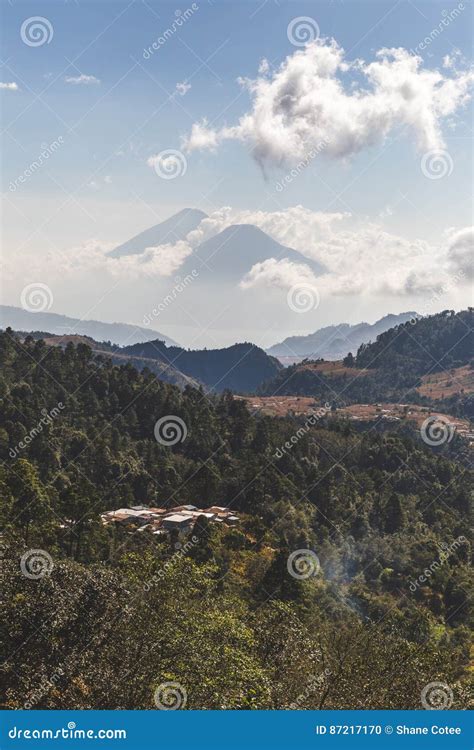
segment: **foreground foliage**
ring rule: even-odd
[[[442,680],[454,691],[454,707],[465,707],[469,654],[470,545],[466,539],[470,506],[470,473],[466,467],[428,450],[421,441],[402,434],[355,433],[348,424],[330,418],[305,431],[293,419],[252,418],[243,403],[226,394],[211,399],[197,389],[180,390],[157,380],[152,374],[94,359],[89,347],[47,348],[42,341],[18,343],[9,331],[0,335],[1,395],[0,435],[3,598],[0,621],[3,656],[3,705],[10,708],[153,708],[155,688],[172,680],[185,687],[190,708],[420,708],[420,692],[429,681]],[[190,502],[198,506],[229,505],[243,515],[240,529],[200,524],[194,544],[180,550],[174,540],[159,544],[148,534],[101,526],[99,513],[129,504],[171,505]],[[171,413],[186,422],[187,438],[168,448],[154,440],[155,420]],[[305,581],[288,574],[288,555],[299,548],[316,551],[322,571]],[[34,581],[21,572],[19,561],[26,551],[37,548],[49,552],[54,563],[50,573]],[[63,408],[37,430],[43,408],[49,415],[60,401]],[[289,449],[278,451],[297,433],[298,437]]]

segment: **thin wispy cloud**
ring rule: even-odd
[[[185,96],[187,92],[191,89],[192,85],[185,81],[184,81],[177,83],[175,89],[176,87],[176,92],[181,96]]]
[[[64,79],[66,83],[76,85],[96,85],[100,84],[100,80],[93,75],[81,74],[77,76],[68,76]]]
[[[15,82],[0,82],[0,89],[3,90],[18,91],[19,89],[18,84]]]

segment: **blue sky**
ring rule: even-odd
[[[0,91],[2,114],[3,194],[5,198],[4,249],[7,260],[25,261],[25,271],[11,279],[10,290],[4,290],[4,301],[14,305],[23,284],[31,282],[31,252],[39,259],[35,272],[49,281],[47,262],[43,271],[39,260],[55,252],[67,254],[92,239],[111,247],[186,206],[198,207],[209,213],[229,205],[237,211],[281,211],[299,205],[313,212],[349,212],[360,222],[382,222],[384,231],[437,245],[448,230],[461,230],[471,222],[472,132],[469,106],[460,107],[443,125],[444,143],[454,166],[448,180],[427,180],[420,168],[420,155],[413,138],[396,128],[384,140],[343,159],[317,159],[279,194],[274,187],[285,171],[271,165],[264,176],[245,142],[226,140],[214,152],[194,150],[186,153],[187,173],[175,180],[161,180],[146,160],[165,149],[180,149],[193,124],[205,118],[217,128],[236,123],[251,107],[251,96],[236,82],[239,77],[255,79],[263,57],[276,67],[297,51],[287,37],[287,26],[295,17],[308,16],[316,21],[322,38],[334,38],[350,60],[372,61],[380,48],[397,47],[414,50],[452,9],[463,9],[423,51],[424,64],[431,69],[441,68],[445,56],[454,54],[463,66],[471,53],[471,7],[469,3],[405,2],[259,2],[197,2],[197,8],[165,44],[148,56],[143,53],[191,4],[147,1],[55,2],[4,2],[2,6],[2,62],[0,81],[17,87]],[[123,298],[107,292],[107,302],[97,301],[106,291],[106,284],[81,274],[55,294],[55,311],[83,315],[97,302],[93,317],[140,321],[142,311],[135,305],[123,310]],[[411,306],[417,299],[387,301],[385,310],[379,295],[355,306],[348,301],[328,303],[318,322],[327,323],[339,315],[373,315]],[[23,22],[34,15],[48,20],[54,32],[50,42],[37,46],[26,45],[19,34]],[[11,186],[45,147],[60,137],[62,144],[33,175],[12,191]],[[96,81],[66,82],[79,76],[94,77]],[[182,95],[175,89],[179,83],[192,86]],[[290,332],[303,323],[300,319],[287,323]],[[316,320],[305,320],[303,328],[311,329]]]

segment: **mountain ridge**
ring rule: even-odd
[[[346,323],[324,327],[310,334],[299,336],[298,335],[289,337],[267,349],[267,353],[273,356],[285,358],[320,358],[332,360],[339,359],[351,351],[355,354],[361,344],[366,344],[373,340],[382,333],[400,324],[419,317],[417,313],[411,311],[406,313],[394,314],[390,313],[371,324],[364,321],[354,325]]]
[[[14,306],[0,305],[0,329],[10,327],[15,330],[24,332],[43,331],[56,335],[74,334],[88,336],[98,342],[105,341],[110,341],[114,344],[119,346],[153,340],[159,338],[173,346],[179,346],[173,339],[157,331],[126,323],[109,323],[93,320],[81,320],[61,314],[49,312],[32,312]]]

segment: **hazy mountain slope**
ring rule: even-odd
[[[260,348],[250,343],[237,344],[223,349],[190,351],[176,347],[166,347],[160,340],[127,347],[122,350],[121,354],[135,358],[157,359],[165,363],[170,362],[183,373],[201,382],[211,390],[222,391],[228,389],[240,392],[251,392],[255,390],[265,381],[273,377],[278,373],[282,366],[275,358],[269,356]]]
[[[276,344],[266,351],[270,354],[278,357],[297,356],[310,358],[339,359],[350,351],[355,354],[362,343],[373,341],[382,333],[393,327],[417,317],[415,312],[407,312],[397,315],[389,314],[372,324],[363,322],[355,325],[343,324],[325,327],[311,334],[304,336],[294,336],[286,338],[283,342]]]
[[[315,261],[310,260],[298,252],[280,244],[256,226],[245,224],[229,226],[218,234],[199,245],[187,259],[180,269],[180,274],[185,275],[195,269],[199,272],[200,278],[213,278],[220,280],[231,280],[237,283],[251,268],[255,264],[272,258],[281,259],[286,258],[295,263],[308,265],[316,274],[325,272],[323,267]]]
[[[145,230],[119,246],[109,253],[110,256],[116,258],[128,255],[139,254],[149,247],[154,247],[161,244],[170,243],[174,243],[185,238],[188,233],[197,228],[201,221],[208,216],[201,210],[186,208],[159,224]]]
[[[44,312],[30,312],[23,309],[11,306],[0,305],[0,328],[4,329],[8,327],[18,331],[46,331],[55,335],[76,334],[88,336],[97,341],[109,341],[118,346],[152,340],[159,338],[170,345],[178,345],[172,339],[154,330],[142,328],[134,325],[122,323],[107,323],[91,320],[80,320],[54,313]]]

